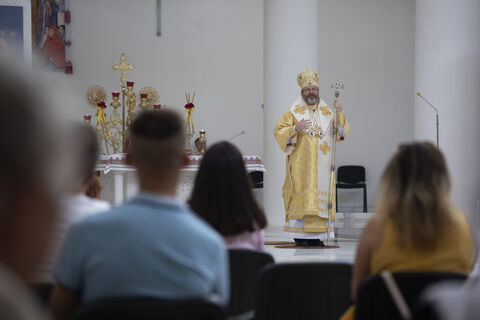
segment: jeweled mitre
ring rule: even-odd
[[[306,87],[313,85],[318,86],[319,78],[319,77],[318,73],[306,67],[305,67],[297,77],[297,81],[302,90]]]

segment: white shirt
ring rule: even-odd
[[[72,224],[76,221],[90,215],[105,211],[110,210],[111,206],[107,201],[95,199],[89,197],[83,194],[75,194],[67,197],[61,202],[60,211],[56,224],[52,233],[48,252],[34,279],[35,281],[52,283],[52,272],[54,263],[59,252],[62,247],[67,232]]]

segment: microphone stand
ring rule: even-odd
[[[247,131],[243,130],[242,131],[235,135],[231,137],[228,141],[231,141],[237,137],[241,135],[245,134],[245,132]]]
[[[417,92],[416,95],[423,99],[429,106],[435,110],[436,114],[436,134],[437,144],[437,148],[439,148],[439,113],[438,109],[429,102],[426,98],[422,96],[420,92]]]

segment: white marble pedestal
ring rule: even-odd
[[[101,194],[101,199],[108,201],[113,205],[117,206],[138,193],[138,186],[135,168],[126,164],[126,154],[114,154],[116,155],[101,156],[96,170],[100,172],[100,180],[103,188]],[[201,156],[189,156],[189,164],[181,169],[181,175],[177,191],[177,198],[182,201],[187,201],[193,187],[194,180],[201,160]],[[261,159],[259,156],[243,156],[247,172],[260,171],[264,172],[265,168]]]

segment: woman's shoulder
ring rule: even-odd
[[[386,220],[384,216],[376,212],[369,220],[366,225],[362,234],[362,241],[370,247],[372,251],[376,251],[382,242],[384,231]]]
[[[457,228],[458,232],[465,235],[470,235],[471,231],[471,227],[468,220],[466,216],[462,211],[458,209],[454,209],[451,214],[452,220],[453,225]]]
[[[452,214],[451,212],[452,217],[456,223],[464,224],[468,224],[468,222],[466,216],[462,210],[455,208],[453,209],[452,210]]]
[[[261,250],[263,249],[264,233],[264,229],[256,229],[252,232],[248,231],[235,235],[228,236],[224,236],[225,241],[229,249],[246,249]]]
[[[384,216],[379,213],[374,213],[367,223],[365,230],[366,230],[370,233],[381,233],[385,227],[387,220]]]

